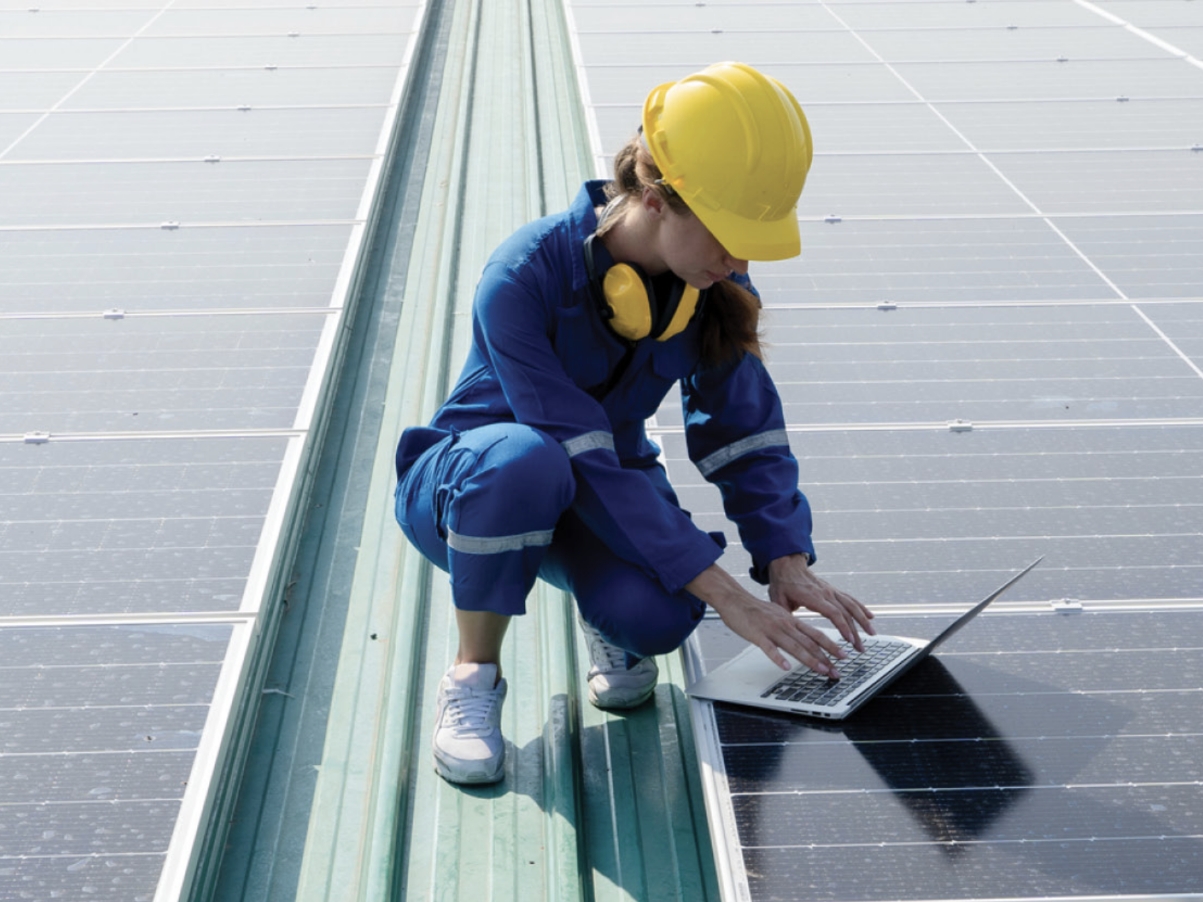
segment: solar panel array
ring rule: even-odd
[[[923,637],[1039,554],[1047,560],[926,667],[840,728],[725,706],[696,705],[700,741],[712,743],[712,830],[728,899],[928,899],[1191,893],[1203,886],[1203,822],[1198,815],[1203,581],[1203,9],[1187,0],[1104,2],[1073,0],[569,4],[599,173],[637,127],[646,91],[725,58],[752,63],[788,85],[808,112],[817,154],[799,208],[803,253],[795,260],[751,266],[766,309],[768,354],[815,517],[820,573],[876,608],[890,632]],[[670,398],[652,426],[683,504],[705,530],[724,528],[719,498],[687,462],[678,404]],[[729,657],[738,645],[719,622],[707,621],[698,633],[700,667]],[[750,589],[747,555],[733,547],[724,560]]]
[[[186,892],[219,797],[242,712],[254,703],[244,695],[279,610],[279,584],[326,386],[423,5],[387,0],[357,4],[130,0],[0,4],[0,611],[0,898],[167,900]]]

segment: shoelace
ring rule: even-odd
[[[581,625],[589,640],[590,657],[594,667],[603,672],[627,669],[626,660],[626,654],[624,650],[606,641],[599,632],[583,621]]]
[[[454,730],[457,735],[465,735],[478,734],[490,731],[493,727],[492,718],[497,702],[497,694],[493,692],[477,692],[470,689],[450,689],[446,695],[446,706],[444,710],[445,725]]]

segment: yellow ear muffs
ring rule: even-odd
[[[655,307],[653,290],[647,279],[635,268],[626,264],[616,264],[607,271],[603,280],[603,294],[613,314],[610,320],[611,329],[624,338],[634,342],[653,334],[657,341],[666,341],[684,330],[696,312],[701,292],[681,280],[677,282],[658,322],[654,322],[653,311]]]
[[[672,316],[669,322],[657,337],[657,341],[665,341],[682,332],[693,318],[700,302],[701,294],[698,289],[682,281],[679,291],[680,296]]]
[[[681,280],[676,280],[668,301],[663,307],[656,303],[655,293],[650,281],[637,266],[621,263],[610,266],[598,284],[592,245],[595,235],[590,235],[584,243],[584,254],[587,274],[603,315],[614,332],[628,341],[638,341],[650,335],[661,341],[666,341],[684,330],[697,312],[702,296],[698,290]]]
[[[648,336],[651,332],[653,323],[651,305],[644,279],[633,268],[625,264],[617,264],[608,269],[603,280],[603,294],[612,312],[609,324],[616,333],[627,340],[636,341]]]

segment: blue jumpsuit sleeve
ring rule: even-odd
[[[636,469],[624,469],[615,450],[611,426],[602,405],[572,381],[557,356],[552,341],[553,317],[548,298],[557,296],[552,286],[539,285],[540,268],[527,266],[520,275],[508,266],[492,263],[486,268],[477,289],[474,312],[474,341],[491,364],[515,421],[546,432],[568,452],[578,487],[572,509],[613,552],[658,580],[668,593],[675,593],[720,557],[722,551],[711,537],[696,527],[685,512],[658,493],[648,478]],[[581,354],[598,353],[595,348],[580,348]]]
[[[726,514],[737,526],[742,542],[753,558],[752,576],[758,583],[768,583],[768,563],[780,556],[804,552],[812,562],[815,558],[809,502],[798,488],[800,468],[789,447],[781,401],[770,376],[757,356],[745,354],[740,360],[722,367],[700,368],[681,384],[688,453],[703,476],[720,488]]]

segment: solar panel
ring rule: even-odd
[[[86,4],[7,4],[0,14],[0,461],[0,897],[169,901],[193,893],[223,835],[258,677],[278,617],[293,524],[286,516],[301,495],[339,333],[423,6],[399,1],[327,7],[263,3],[254,8],[115,0]]]
[[[1203,172],[1194,125],[1200,100],[1197,9],[1184,3],[877,2],[652,4],[622,22],[591,3],[573,2],[579,65],[600,144],[593,149],[600,170],[634,130],[645,91],[718,59],[741,58],[787,83],[809,114],[817,153],[799,208],[803,253],[797,259],[750,267],[765,304],[769,366],[783,399],[790,439],[814,513],[820,573],[876,608],[881,630],[923,638],[1026,561],[1044,553],[1046,563],[915,672],[841,725],[698,702],[694,714],[724,898],[845,900],[1093,897],[1199,892],[1198,715],[1203,670],[1202,593],[1203,267]],[[688,463],[679,404],[674,395],[649,426],[681,501],[702,529],[733,532],[717,493]],[[744,644],[716,619],[706,619],[686,657],[695,673],[733,656]],[[752,591],[748,555],[732,542],[723,562]]]
[[[116,902],[153,897],[210,712],[219,675],[234,629],[235,625],[149,622],[124,625],[69,625],[50,627],[0,627],[0,708],[0,801],[6,828],[0,832],[0,884],[10,898],[94,898]]]

